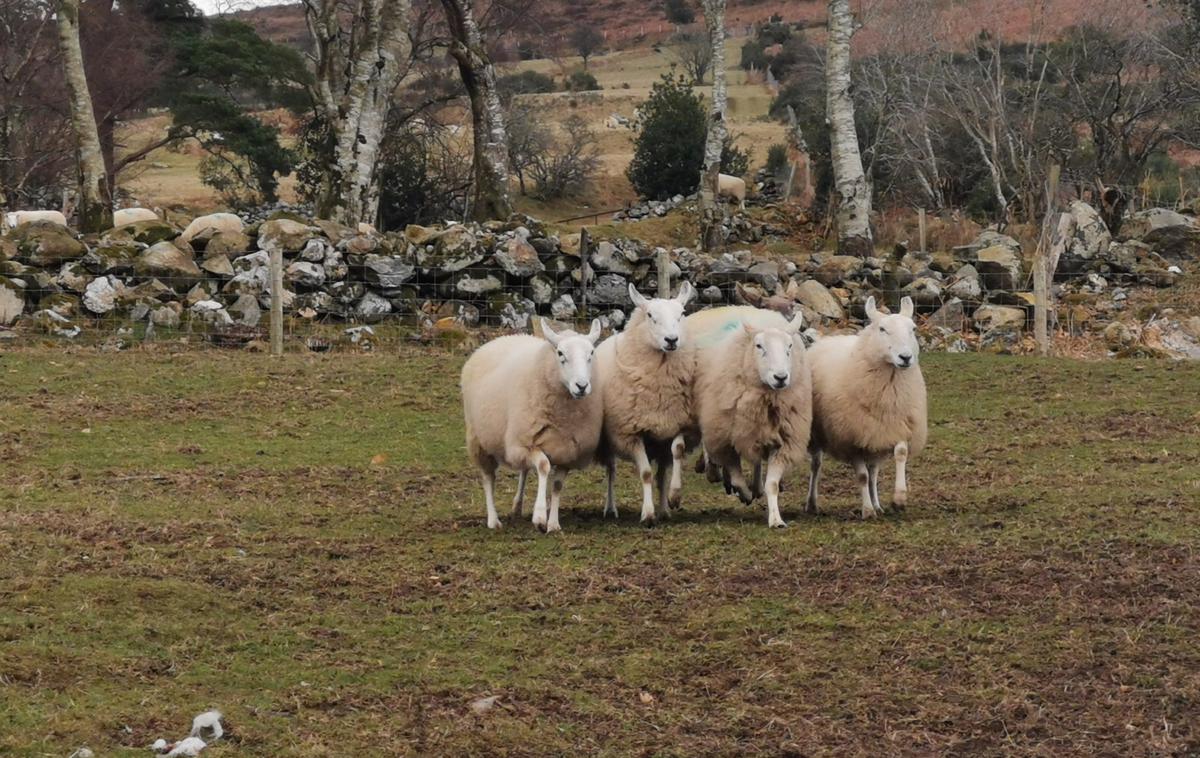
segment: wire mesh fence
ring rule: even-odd
[[[554,231],[529,218],[481,225],[411,226],[402,233],[362,233],[329,223],[278,219],[238,231],[215,229],[184,242],[167,225],[153,221],[82,239],[52,224],[32,224],[0,238],[0,344],[96,344],[125,348],[149,343],[271,350],[314,351],[375,349],[392,342],[451,343],[493,332],[530,331],[539,316],[580,325],[599,317],[607,330],[620,329],[631,308],[629,284],[648,294],[672,294],[685,279],[698,292],[689,309],[745,304],[804,315],[806,324],[822,332],[853,328],[862,321],[868,296],[895,309],[903,297],[912,297],[928,350],[1030,352],[1039,302],[1044,305],[1051,337],[1077,339],[1092,335],[1114,350],[1139,346],[1145,327],[1177,322],[1187,334],[1200,301],[1187,270],[1200,246],[1200,234],[1191,218],[1131,218],[1126,239],[1114,240],[1086,210],[1072,206],[1055,229],[1057,258],[1043,294],[1034,287],[1035,255],[1013,237],[987,230],[965,245],[932,250],[920,238],[881,257],[863,258],[774,247],[771,254],[743,249],[707,254],[688,248],[665,249],[622,237],[596,237],[588,227],[578,232]]]

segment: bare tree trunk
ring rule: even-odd
[[[704,0],[703,5],[709,40],[712,50],[713,90],[705,148],[705,161],[700,183],[701,229],[701,246],[705,251],[717,250],[723,242],[721,232],[724,220],[724,206],[719,197],[719,179],[722,150],[727,133],[726,123],[727,95],[724,47],[725,37],[725,16],[726,0]]]
[[[353,22],[350,56],[341,65],[336,42],[339,21],[336,0],[311,0],[305,3],[306,17],[316,43],[317,96],[329,127],[333,144],[332,169],[318,204],[318,214],[351,225],[361,222],[373,223],[378,214],[377,163],[391,98],[402,74],[402,66],[411,56],[411,43],[408,33],[411,6],[409,0],[360,0]],[[336,78],[344,72],[346,79],[340,88]]]
[[[507,218],[512,213],[508,190],[509,174],[505,120],[496,83],[496,74],[473,12],[473,0],[441,0],[451,35],[450,53],[455,58],[471,103],[474,144],[474,188],[471,217],[478,221]]]
[[[865,175],[855,127],[855,112],[851,89],[850,41],[855,29],[855,21],[849,7],[849,0],[829,0],[828,38],[826,72],[827,117],[830,124],[832,165],[836,194],[835,201],[839,251],[844,254],[867,256],[873,253],[872,235],[870,227],[871,189]]]
[[[78,196],[79,227],[82,232],[102,231],[112,226],[112,201],[89,88],[85,74],[79,34],[79,0],[58,0],[56,16],[59,34],[59,46],[63,61],[64,76],[69,93],[70,119],[76,140],[80,183]]]

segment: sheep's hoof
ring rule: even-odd
[[[747,490],[738,490],[737,495],[742,504],[747,506],[752,504],[756,496],[750,490],[746,489]]]
[[[488,524],[488,528],[492,530],[496,530],[502,528],[503,523],[498,519],[494,521],[489,520]]]
[[[786,522],[780,519],[769,523],[769,528],[776,528],[781,529],[786,528],[790,525]]]
[[[556,522],[554,523],[548,523],[544,530],[546,534],[550,534],[562,531],[560,525]]]
[[[548,515],[535,513],[532,518],[532,522],[534,526],[543,529],[546,527],[548,520]]]
[[[615,520],[619,520],[619,516],[618,512],[615,508],[611,509],[606,508],[603,513],[603,518],[608,520],[609,516]]]
[[[805,509],[805,513],[815,515],[819,513],[817,502],[814,500],[809,500],[806,504]]]
[[[893,496],[892,507],[898,509],[903,509],[907,504],[907,492],[895,492]]]
[[[640,523],[644,526],[648,527],[652,527],[656,525],[657,521],[657,517],[654,515],[643,515],[640,520]]]
[[[668,495],[668,503],[671,509],[680,508],[681,502],[681,490],[673,490]]]
[[[877,516],[876,512],[873,507],[871,508],[863,508],[861,514],[862,520],[869,520],[874,518]]]

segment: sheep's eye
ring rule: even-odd
[[[887,334],[887,331],[884,327],[880,326],[879,328],[881,333],[886,334]]]

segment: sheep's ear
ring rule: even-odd
[[[879,319],[882,315],[878,310],[877,311],[875,297],[871,295],[864,304],[864,310],[869,322],[873,323]]]
[[[648,301],[637,289],[632,283],[628,286],[630,298],[635,306],[644,310],[648,306]]]
[[[675,299],[682,305],[686,306],[687,304],[695,294],[695,289],[689,281],[684,281]]]
[[[601,323],[598,318],[592,320],[589,332],[586,336],[593,345],[596,345],[601,335]]]
[[[902,298],[900,306],[900,314],[908,318],[912,318],[914,311],[914,304],[912,298],[908,296]]]
[[[752,336],[756,334],[758,330],[748,322],[742,321],[741,323],[744,334]]]
[[[540,321],[544,338],[553,346],[557,348],[558,345],[561,339],[561,336],[553,330],[548,319],[542,317]]]
[[[803,322],[804,318],[802,312],[799,312],[788,322],[786,330],[790,334],[794,335],[799,333],[803,327]]]

